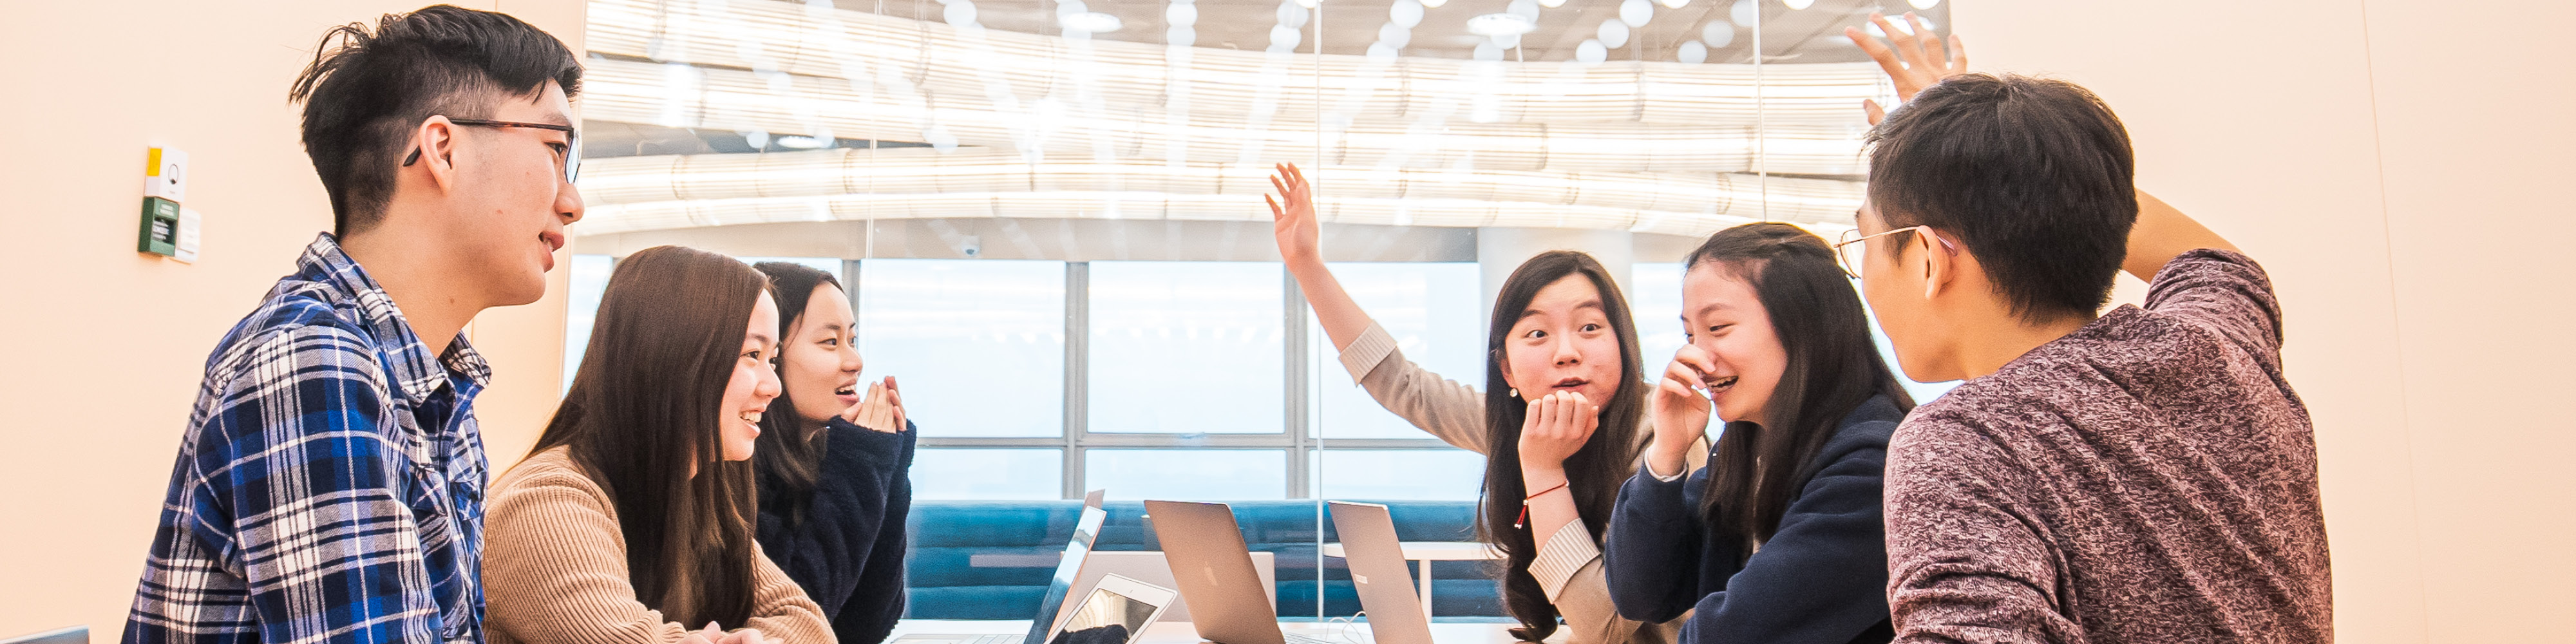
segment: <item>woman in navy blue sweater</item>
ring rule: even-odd
[[[755,266],[769,277],[776,292],[781,324],[777,365],[782,392],[763,417],[754,460],[759,498],[756,538],[764,552],[822,608],[840,643],[877,644],[885,639],[905,608],[904,556],[911,491],[907,476],[918,431],[905,419],[893,377],[867,385],[862,397],[859,376],[863,363],[852,344],[855,328],[850,301],[833,275],[800,264],[765,261]]]
[[[1893,636],[1885,597],[1886,567],[1880,493],[1885,450],[1892,429],[1914,405],[1876,349],[1859,297],[1831,247],[1818,236],[1788,224],[1766,223],[1733,227],[1714,235],[1685,260],[1683,319],[1690,343],[1678,351],[1653,393],[1655,434],[1639,472],[1622,485],[1603,554],[1610,594],[1621,615],[1655,623],[1693,611],[1679,633],[1682,644],[1888,642]],[[1683,478],[1686,453],[1706,429],[1712,412],[1727,421],[1705,466]]]

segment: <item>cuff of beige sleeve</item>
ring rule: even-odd
[[[1585,567],[1601,557],[1598,547],[1582,520],[1569,522],[1549,539],[1546,547],[1542,548],[1530,565],[1529,571],[1541,586],[1551,603],[1555,602],[1570,579]]]
[[[1396,341],[1377,323],[1372,321],[1359,337],[1340,353],[1339,358],[1355,383],[1363,379],[1396,351]]]

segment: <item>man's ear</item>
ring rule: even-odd
[[[449,192],[456,185],[457,177],[453,161],[461,141],[455,136],[459,127],[444,116],[432,116],[421,123],[416,130],[414,138],[418,153],[417,161],[411,164],[426,171],[433,187],[441,193]]]
[[[1925,259],[1923,278],[1925,286],[1924,297],[1928,302],[1957,278],[1962,258],[1942,241],[1947,238],[1937,231],[1926,228],[1912,235]]]

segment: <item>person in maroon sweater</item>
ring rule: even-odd
[[[2097,96],[2064,81],[1964,73],[1964,59],[1882,23],[1893,47],[1849,31],[1889,71],[1904,102],[1870,131],[1870,182],[1856,231],[1840,247],[1910,378],[1967,382],[1912,412],[1891,437],[1884,480],[1892,617],[1899,642],[2331,642],[2330,571],[2310,417],[2283,372],[2281,310],[2265,270],[2222,238],[2169,205],[2134,190],[2132,150],[2121,122]],[[2144,304],[2099,312],[2121,270],[2152,282]]]

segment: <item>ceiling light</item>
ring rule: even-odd
[[[1605,47],[1614,48],[1625,46],[1629,38],[1630,28],[1624,23],[1614,19],[1603,21],[1596,31],[1597,38]]]
[[[1758,0],[1738,0],[1729,8],[1729,17],[1733,23],[1741,25],[1754,25],[1759,23],[1759,13]]]
[[[1677,51],[1677,60],[1682,63],[1697,64],[1705,62],[1708,54],[1707,47],[1699,41],[1693,40],[1682,42]]]
[[[1446,0],[1421,0],[1421,4],[1426,8],[1437,8],[1445,4]]]
[[[1793,10],[1803,10],[1813,5],[1814,0],[1782,0],[1783,5]]]
[[[1619,8],[1619,19],[1631,27],[1642,27],[1650,20],[1653,14],[1653,5],[1647,0],[1624,0]]]
[[[1534,21],[1519,15],[1508,13],[1492,13],[1472,17],[1467,22],[1468,32],[1490,37],[1515,36],[1528,33],[1535,30]]]
[[[1721,48],[1730,45],[1735,37],[1736,31],[1735,25],[1725,20],[1713,20],[1703,26],[1700,41],[1707,47]]]
[[[1281,3],[1276,12],[1277,22],[1282,25],[1292,28],[1302,28],[1308,20],[1311,6],[1303,0],[1289,0]]]
[[[1415,0],[1399,0],[1390,6],[1389,13],[1391,22],[1409,29],[1418,25],[1424,16],[1425,5]]]
[[[1538,3],[1545,8],[1556,8],[1562,6],[1566,0],[1538,0]]]
[[[1909,0],[1909,4],[1917,9],[1930,9],[1939,4],[1940,0]]]
[[[1687,5],[1690,0],[1657,0],[1662,4],[1668,8],[1678,9]]]
[[[1607,53],[1606,47],[1599,41],[1595,39],[1586,39],[1576,48],[1576,60],[1586,64],[1597,64],[1605,61]]]
[[[1098,12],[1084,12],[1065,16],[1060,19],[1061,26],[1067,30],[1094,33],[1111,33],[1123,28],[1123,21],[1114,15]]]

